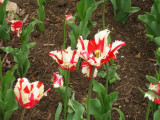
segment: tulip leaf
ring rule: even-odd
[[[153,5],[152,6],[151,11],[149,14],[148,12],[143,15],[139,15],[138,18],[138,19],[144,23],[145,25],[146,23],[146,29],[145,27],[147,35],[150,39],[152,41],[157,42],[155,43],[159,46],[158,38],[155,37],[160,37],[160,2],[156,0],[155,0]],[[151,36],[153,37],[150,37]],[[155,38],[157,39],[154,39]]]
[[[58,107],[56,111],[55,118],[55,120],[59,120],[60,113],[62,112],[62,104],[63,103],[59,102]]]
[[[122,23],[125,24],[126,21],[129,16],[130,13],[134,13],[140,10],[140,8],[136,7],[131,7],[131,0],[110,0],[113,6],[114,10],[114,20]]]
[[[157,84],[159,82],[155,77],[146,75],[147,82],[148,80],[150,83]]]
[[[9,31],[10,31],[8,27],[7,31],[4,27],[5,26],[0,25],[0,38],[4,41],[10,40],[10,35]]]
[[[30,36],[30,35],[34,30],[34,26],[39,23],[41,23],[41,21],[37,20],[33,21],[33,22],[28,25],[30,26],[28,26],[23,30],[22,28],[22,37],[20,37],[24,39],[22,40],[25,45],[28,41]]]
[[[5,110],[8,110],[6,111],[10,110],[14,110],[18,109],[18,105],[16,99],[15,100],[15,95],[12,89],[8,89],[6,93],[4,99],[5,104],[6,102]],[[10,104],[11,103],[13,104]]]
[[[8,120],[12,114],[14,110],[17,110],[18,108],[18,104],[15,98],[15,95],[12,89],[8,89],[5,95],[4,100],[6,104],[5,105],[5,109],[4,120]]]
[[[154,115],[154,119],[152,120],[159,120],[160,116],[160,108],[159,108],[155,111]]]
[[[15,110],[8,110],[10,111],[6,111],[4,116],[4,120],[8,120],[11,116],[14,111]]]
[[[64,101],[65,99],[65,95],[66,87],[60,87],[56,89],[55,92],[59,93]],[[71,95],[72,89],[69,87],[68,88],[68,99]]]
[[[97,114],[101,114],[101,107],[102,107],[100,102],[97,98],[95,99],[91,99],[90,102],[90,114],[92,115]],[[86,99],[83,101],[86,107],[87,107],[87,99]]]
[[[97,92],[95,93],[101,92],[99,93],[105,94],[105,87],[100,83],[99,83],[95,80],[93,80],[93,91]]]
[[[117,100],[118,96],[118,92],[114,92],[110,93],[108,96],[107,94],[104,100],[104,104],[105,108],[104,106],[105,111],[111,111],[113,103],[113,102]]]
[[[72,96],[70,100],[69,98],[68,107],[68,111],[69,113],[67,117],[67,120],[83,120],[83,114],[85,109],[84,108],[82,104],[78,103],[75,99],[75,94],[74,92]]]
[[[123,114],[121,110],[117,108],[112,108],[118,112],[120,117],[119,120],[125,120],[124,114]]]
[[[160,46],[160,37],[156,37],[154,39],[153,37],[153,41],[158,45],[159,48]]]

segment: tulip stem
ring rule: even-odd
[[[109,93],[108,92],[108,88],[109,76],[109,63],[106,63],[106,68],[107,66],[106,73],[107,76],[106,77],[105,90],[105,94]]]
[[[103,4],[103,8],[102,21],[102,26],[103,24],[102,28],[105,29],[105,12],[106,0],[104,0]]]
[[[64,103],[64,120],[66,120],[66,110],[68,102],[68,88],[70,76],[70,71],[68,69],[67,73],[66,82],[65,80],[66,86],[65,96]]]
[[[26,110],[26,108],[23,108],[21,116],[21,119],[19,120],[23,120],[24,115]]]
[[[149,100],[147,107],[145,118],[145,120],[148,120],[150,107],[151,105],[151,101]]]
[[[66,16],[65,15],[63,22],[63,49],[65,49],[66,44],[65,37],[66,29],[66,25],[65,20]]]
[[[95,72],[95,67],[93,65],[91,76],[89,83],[88,95],[87,102],[87,120],[90,120],[90,105],[91,93],[93,80],[94,70]]]

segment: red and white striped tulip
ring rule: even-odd
[[[52,51],[50,52],[49,55],[50,56],[55,60],[56,60],[56,61],[62,69],[67,70],[73,70],[71,71],[75,70],[77,62],[78,62],[79,56],[76,50],[71,50],[71,47],[69,47],[65,50],[63,50],[63,49],[59,51],[60,50]]]
[[[83,61],[82,64],[82,73],[86,76],[87,76],[89,80],[91,78],[91,74],[92,72],[93,66],[88,63],[89,62]],[[98,73],[98,71],[96,67],[95,70],[93,74],[93,78],[97,78],[96,77]]]
[[[108,62],[110,58],[115,59],[116,57],[116,53],[118,53],[117,51],[121,46],[125,46],[126,45],[125,42],[116,40],[113,44],[108,45],[108,41],[107,38],[110,32],[110,31],[106,29],[106,30],[101,31],[95,35],[95,40],[83,40],[83,38],[81,36],[79,37],[77,46],[78,50],[77,50],[81,58],[82,58],[90,64],[97,67],[97,68],[103,65],[103,64]]]
[[[67,16],[66,14],[65,21],[65,22],[72,21],[74,21],[74,16],[73,18],[72,14],[68,14]]]
[[[21,106],[26,108],[29,109],[33,107],[39,102],[42,97],[47,95],[47,92],[51,90],[50,87],[45,93],[44,91],[44,87],[43,83],[38,81],[31,83],[30,84],[27,78],[19,78],[15,86],[14,91],[16,98],[17,101]]]
[[[11,29],[16,35],[17,33],[17,35],[19,38],[22,31],[23,23],[23,22],[19,20],[12,20],[11,23]]]
[[[23,23],[23,22],[19,20],[13,20],[9,21],[6,17],[7,22],[10,22],[11,24],[11,31],[13,31],[13,33],[17,34],[17,35],[19,38],[22,31]]]
[[[149,87],[149,91],[145,93],[145,97],[146,97],[150,98],[148,99],[154,102],[155,103],[160,104],[160,83],[159,83],[155,85],[152,84],[154,83],[150,83]]]
[[[63,87],[64,81],[63,77],[61,75],[60,76],[58,72],[54,72],[53,79],[53,88],[56,88]]]
[[[0,0],[0,4],[4,2],[4,0]]]

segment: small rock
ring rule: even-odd
[[[141,58],[141,53],[139,53],[134,57],[137,58]]]
[[[129,103],[129,102],[128,98],[126,98],[123,100],[127,103]]]
[[[10,0],[6,6],[6,11],[10,11],[16,14],[19,14],[19,8],[17,4],[13,2],[10,2]],[[10,20],[14,20],[14,15],[12,13],[8,13],[8,19]]]

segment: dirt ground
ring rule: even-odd
[[[109,25],[109,29],[111,32],[111,37],[112,41],[118,40],[122,40],[126,42],[126,46],[120,49],[119,53],[115,62],[116,66],[118,63],[121,67],[118,69],[118,73],[121,78],[121,80],[109,86],[109,92],[115,91],[119,92],[118,100],[113,105],[121,109],[125,116],[126,120],[144,120],[147,103],[147,99],[145,99],[138,89],[138,87],[147,92],[145,85],[146,82],[145,75],[149,75],[154,76],[156,66],[154,61],[155,57],[154,52],[156,47],[146,36],[144,24],[137,19],[138,15],[143,14],[150,11],[150,9],[153,3],[153,0],[132,0],[132,6],[141,8],[140,11],[129,16],[126,24],[124,25],[113,20],[113,9],[112,5],[108,0],[106,8],[106,24]],[[31,82],[39,80],[45,84],[45,89],[51,88],[51,81],[53,73],[54,72],[58,71],[58,66],[56,62],[48,55],[50,51],[56,50],[62,48],[63,37],[63,31],[62,20],[65,14],[73,14],[76,12],[76,8],[77,0],[49,0],[49,3],[45,7],[46,12],[45,27],[45,31],[40,33],[36,27],[35,31],[31,35],[30,41],[36,42],[36,46],[31,49],[29,59],[30,57],[31,66],[27,75],[27,77]],[[35,107],[31,109],[26,111],[25,115],[24,120],[53,120],[57,106],[59,101],[62,101],[60,96],[52,90],[48,95],[49,96],[43,98]],[[88,84],[89,80],[82,75],[81,71],[72,71],[71,74],[70,87],[72,87],[76,94],[76,100],[81,101],[87,97]],[[28,13],[29,17],[24,25],[28,25],[32,20],[31,18],[37,16],[37,10],[38,6],[36,0],[11,0],[17,3],[21,10],[25,10],[25,13],[23,15],[19,16],[22,21]],[[93,21],[97,21],[97,25],[92,29],[88,39],[93,39],[94,35],[97,31],[102,29],[102,5],[100,5],[94,13],[92,17]],[[8,54],[3,64],[3,72],[11,68],[11,66],[15,64],[12,56]],[[3,44],[6,46],[19,47],[20,43],[20,39],[16,37],[12,34],[12,40]],[[22,108],[20,105],[19,109],[14,112],[10,120],[15,120],[20,119]],[[118,115],[113,112],[113,120],[118,120]],[[99,82],[105,83],[105,80],[101,78],[97,78]],[[71,29],[67,28],[66,36],[68,35]],[[0,50],[3,59],[6,54]],[[69,44],[69,38],[67,37],[67,41]]]

